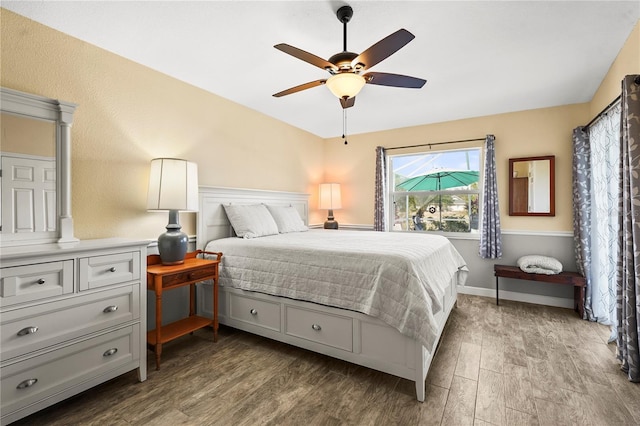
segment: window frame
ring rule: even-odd
[[[478,194],[478,229],[465,232],[457,232],[436,230],[432,231],[417,231],[429,234],[441,235],[448,238],[459,239],[479,239],[482,224],[483,206],[484,160],[484,145],[480,143],[476,144],[471,144],[465,147],[448,149],[427,149],[396,154],[386,154],[387,174],[386,178],[387,184],[387,189],[386,200],[389,207],[387,210],[387,231],[392,232],[415,232],[415,230],[396,230],[392,228],[395,223],[395,206],[394,199],[399,195],[404,195],[406,201],[410,195],[424,196],[449,195],[467,195]],[[393,162],[394,157],[412,156],[460,151],[467,151],[470,150],[478,150],[479,154],[479,166],[478,190],[451,190],[429,191],[395,191],[394,179]],[[409,222],[409,216],[405,220]]]

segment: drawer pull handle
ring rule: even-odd
[[[114,267],[112,267],[108,270],[111,272],[116,272],[116,268]]]
[[[250,314],[255,316],[258,313],[256,309],[251,309],[250,312]]]
[[[16,388],[19,389],[25,389],[30,387],[36,384],[38,380],[37,378],[31,378],[33,379],[28,379],[23,381],[18,384]]]
[[[20,330],[17,334],[17,336],[23,336],[36,333],[38,331],[38,327],[34,326],[30,326],[32,327],[26,327]]]
[[[108,306],[105,308],[103,310],[104,313],[109,313],[117,311],[118,307],[117,305],[110,305],[112,306]]]
[[[45,284],[45,280],[42,278],[41,278],[37,280],[37,284],[41,285],[44,284]]]
[[[321,326],[318,324],[312,324],[312,329],[316,331],[320,331],[321,330]]]
[[[113,355],[117,353],[118,349],[116,348],[111,348],[103,353],[103,357],[108,357]]]

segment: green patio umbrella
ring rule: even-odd
[[[441,170],[422,175],[416,176],[396,185],[396,191],[434,191],[443,190],[456,187],[466,186],[478,182],[479,178],[479,171],[449,170]]]

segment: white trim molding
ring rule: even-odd
[[[559,231],[537,230],[526,230],[504,229],[500,232],[504,235],[536,236],[551,237],[573,237],[573,231]],[[451,239],[460,239],[479,240],[480,236],[479,232],[470,232],[466,233],[462,232],[457,233],[451,232],[446,233],[438,232],[433,232],[434,234],[441,235]],[[373,224],[350,224],[340,223],[340,229],[363,230],[373,230]],[[323,223],[309,224],[309,228],[323,228]],[[388,231],[391,232],[411,232],[409,231]]]
[[[535,236],[543,236],[550,237],[548,236],[567,237],[573,237],[573,231],[549,231],[527,230],[504,230],[504,229],[500,232],[505,235],[512,235]]]
[[[574,300],[572,299],[524,293],[502,290],[500,290],[499,296],[500,300],[507,300],[534,304],[573,309],[574,307]],[[495,288],[485,288],[469,286],[458,286],[458,293],[465,294],[487,297],[495,299],[496,297],[496,292]]]

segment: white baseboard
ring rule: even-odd
[[[528,303],[549,306],[564,308],[574,309],[574,300],[570,299],[532,294],[516,292],[500,290],[499,297],[501,299]],[[496,297],[496,290],[494,289],[468,286],[457,286],[458,293],[494,298]]]

